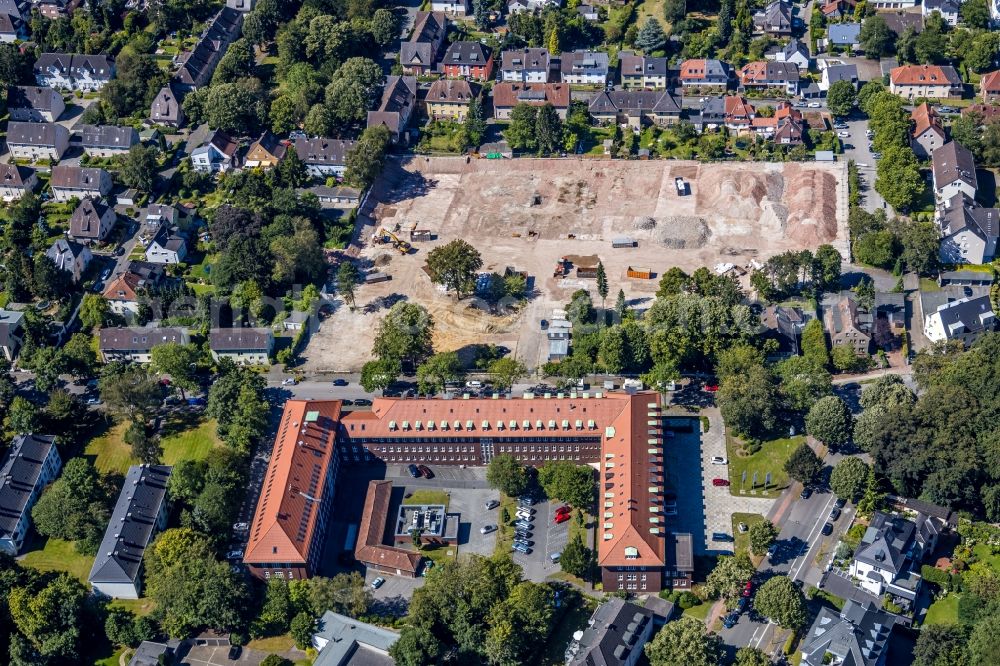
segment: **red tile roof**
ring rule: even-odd
[[[904,65],[891,70],[891,80],[894,85],[961,85],[961,80],[953,67],[949,66],[925,65]]]
[[[383,544],[388,512],[391,500],[392,482],[384,480],[372,480],[369,485],[359,529],[359,537],[355,550],[355,558],[366,565],[382,567],[388,569],[395,569],[415,575],[423,557],[418,553]]]
[[[250,529],[250,536],[244,558],[246,564],[284,563],[303,564],[307,562],[312,537],[324,538],[322,534],[313,534],[320,515],[320,505],[325,493],[334,491],[325,487],[327,471],[335,451],[337,426],[341,410],[341,401],[288,400],[285,405],[271,457],[263,483],[263,488]]]
[[[982,92],[985,94],[995,94],[1000,93],[1000,70],[984,73],[980,83]]]
[[[541,106],[547,102],[558,108],[568,108],[570,103],[570,85],[563,83],[517,83],[503,82],[495,85],[493,89],[494,106],[501,108],[515,107],[519,103],[526,103],[533,106]]]
[[[933,129],[942,137],[945,135],[940,118],[934,110],[930,107],[928,103],[924,102],[913,110],[911,114],[911,119],[914,124],[911,136],[918,137],[928,130]]]

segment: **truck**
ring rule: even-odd
[[[682,177],[675,177],[675,186],[677,190],[679,196],[684,196],[686,193],[687,185]]]

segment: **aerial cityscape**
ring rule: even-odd
[[[1000,666],[1000,148],[1000,0],[250,0],[0,0],[0,76],[6,109],[0,128],[0,665],[25,666]]]

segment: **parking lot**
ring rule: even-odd
[[[555,511],[564,504],[560,502],[541,501],[532,506],[536,511],[533,522],[531,554],[525,554],[513,551],[513,559],[523,568],[525,578],[539,583],[561,570],[560,565],[551,561],[551,556],[562,551],[569,539],[569,527],[574,518],[559,524],[554,523]],[[590,545],[589,533],[585,542]]]

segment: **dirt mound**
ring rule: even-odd
[[[658,242],[666,247],[674,249],[689,249],[700,248],[704,246],[712,234],[705,219],[697,216],[667,216],[657,220],[655,228],[652,232],[652,237]]]
[[[788,191],[785,199],[788,207],[786,230],[788,238],[807,247],[830,242],[837,238],[837,180],[832,173],[804,169],[798,164],[789,164],[786,168],[786,176],[788,183]]]

